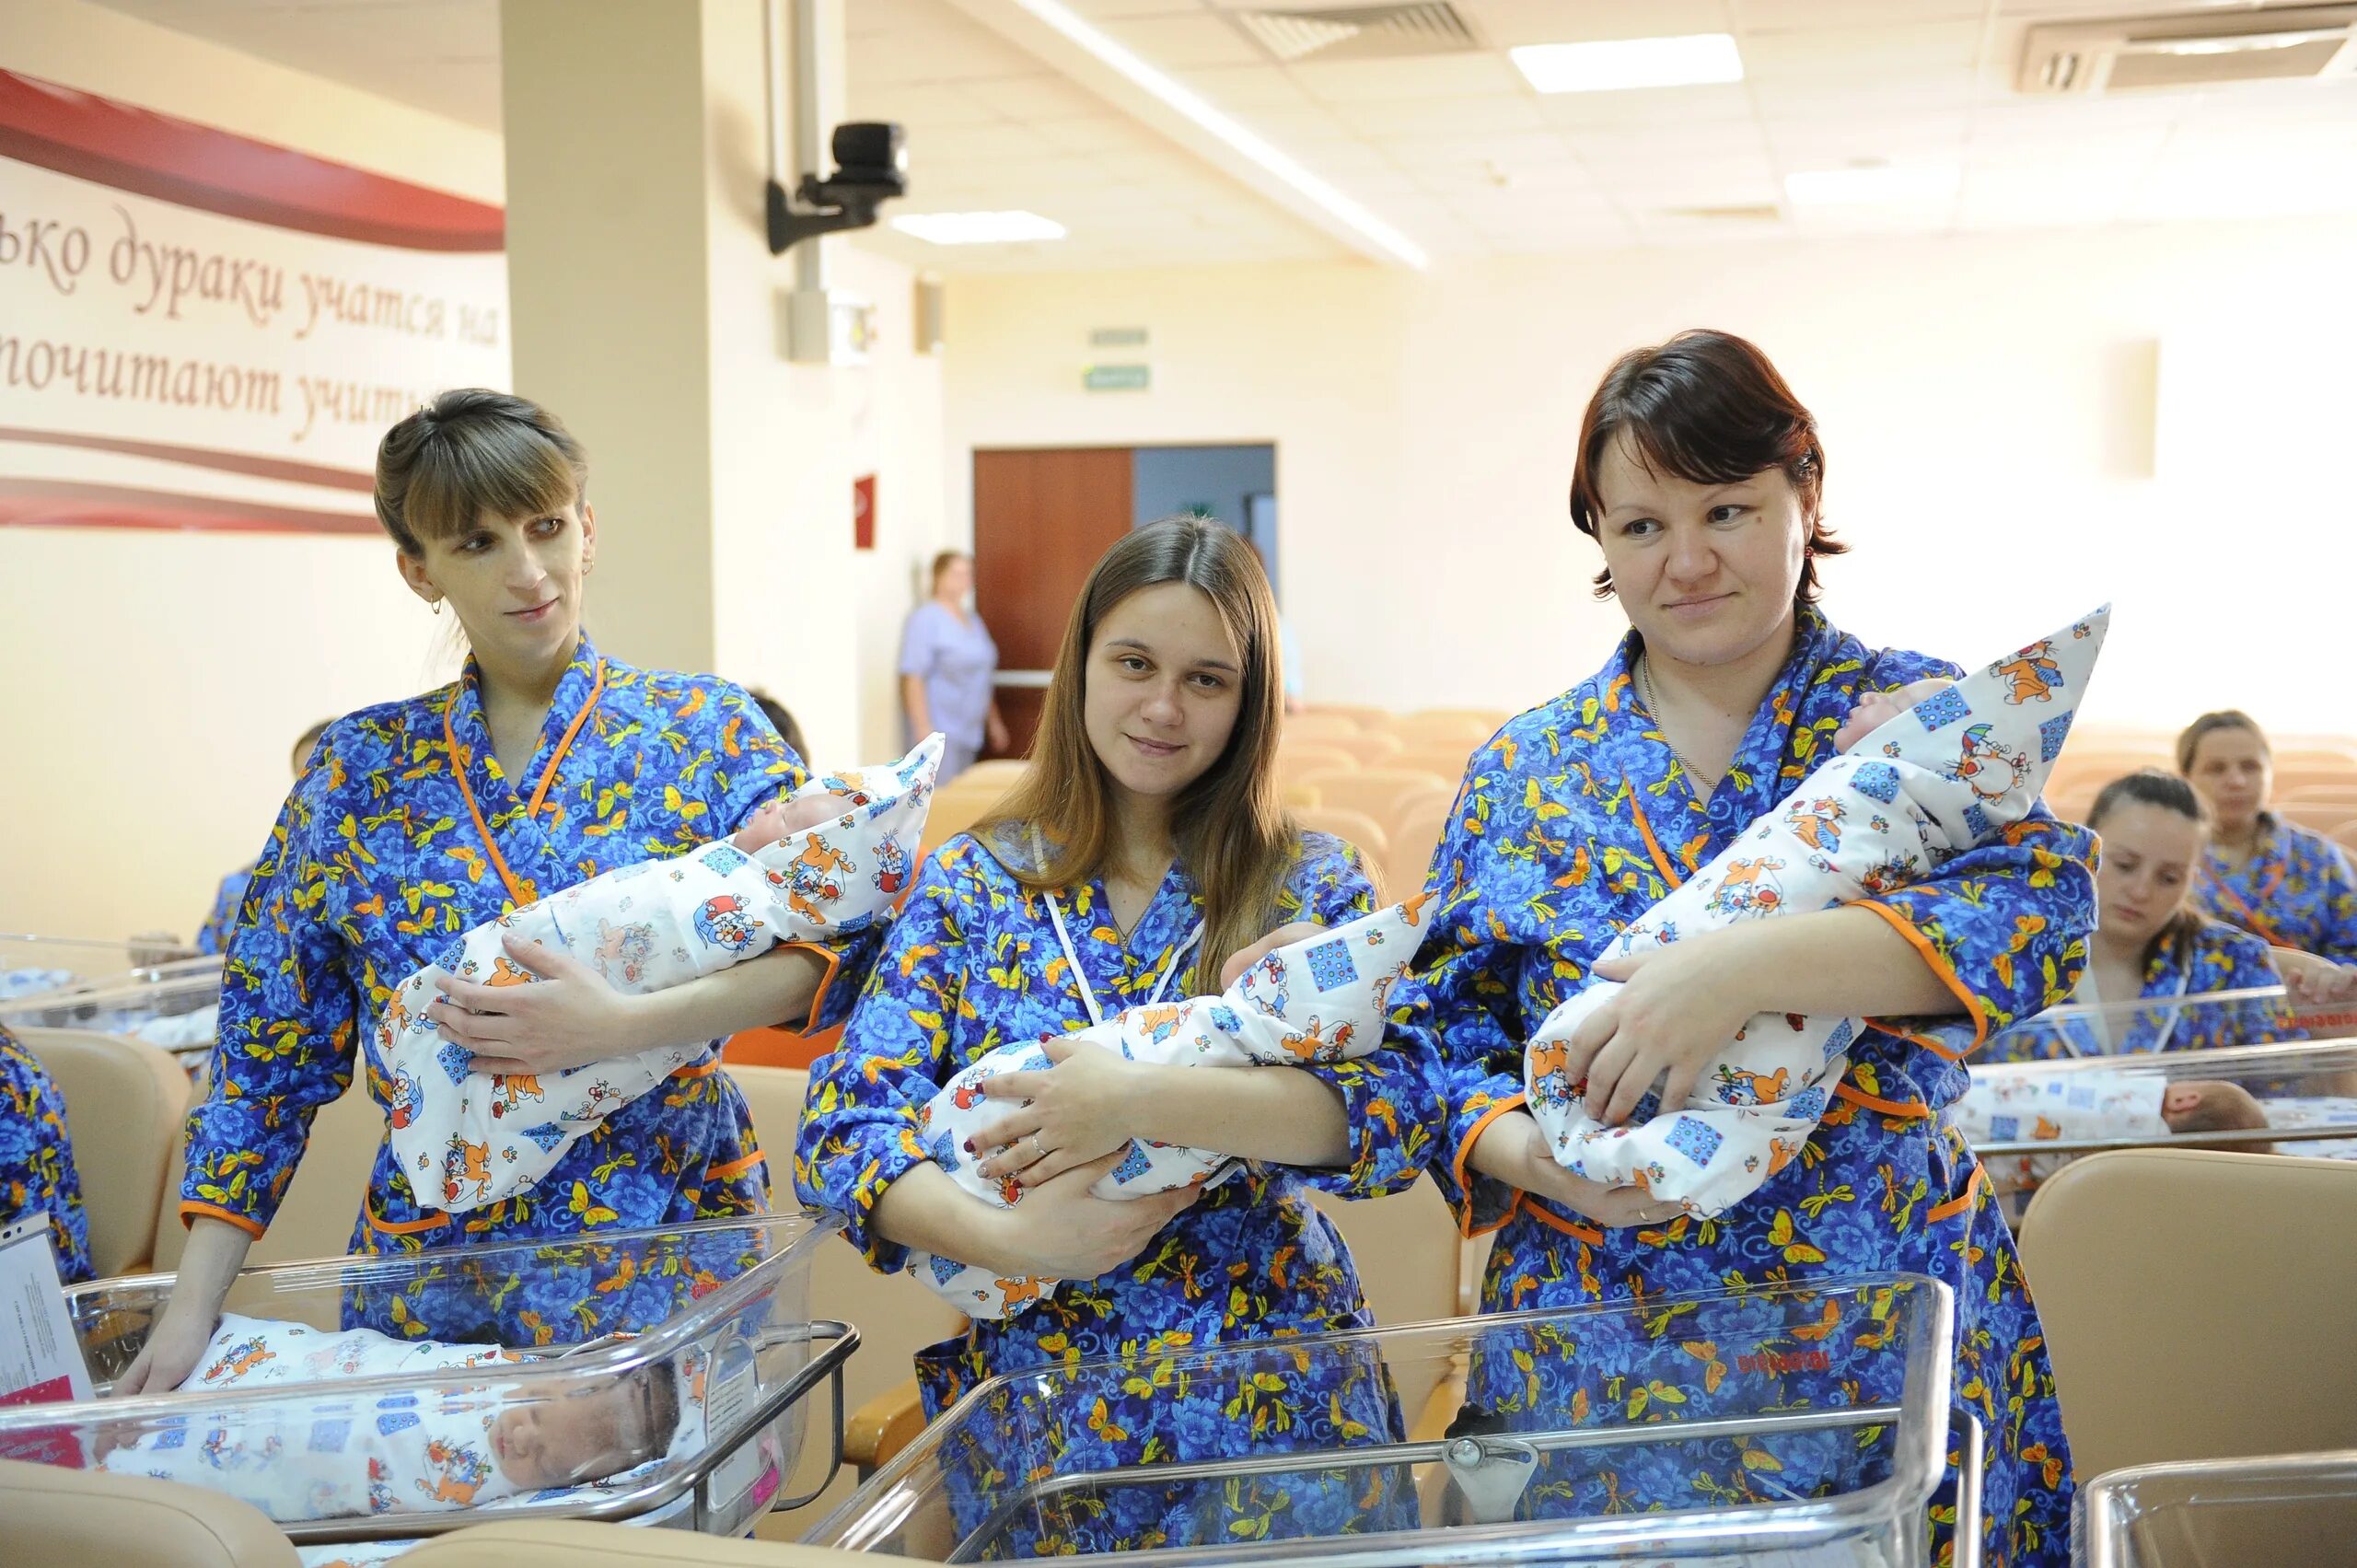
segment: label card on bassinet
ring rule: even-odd
[[[95,1396],[67,1312],[47,1214],[38,1214],[0,1230],[0,1406],[87,1400]]]

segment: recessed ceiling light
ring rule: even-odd
[[[904,215],[892,218],[892,227],[936,245],[1004,243],[1063,238],[1067,232],[1064,226],[1026,210]]]
[[[1742,63],[1734,38],[1724,32],[1614,41],[1524,46],[1509,49],[1509,57],[1538,92],[1546,93],[1604,91],[1740,82],[1743,78]]]
[[[1784,181],[1787,197],[1794,205],[1816,206],[1898,203],[1943,200],[1956,195],[1961,183],[1960,168],[1954,164],[1876,165],[1788,173]]]

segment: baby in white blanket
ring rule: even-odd
[[[1410,966],[1422,938],[1423,896],[1271,950],[1217,996],[1135,1008],[1063,1039],[1096,1043],[1140,1062],[1196,1066],[1292,1065],[1360,1059],[1382,1043],[1387,998]],[[1016,1179],[989,1180],[977,1169],[981,1155],[961,1155],[991,1116],[993,1102],[981,1092],[986,1079],[1047,1068],[1053,1064],[1041,1043],[994,1049],[953,1075],[920,1111],[921,1135],[932,1159],[970,1194],[1012,1209],[1024,1193]],[[1139,1141],[1130,1143],[1124,1158],[1091,1188],[1099,1198],[1132,1199],[1225,1181],[1239,1163],[1222,1152]],[[911,1253],[908,1270],[970,1317],[995,1320],[1050,1294],[1058,1282],[1043,1276],[1004,1279],[985,1269],[927,1254]]]
[[[710,1049],[703,1043],[661,1048],[565,1071],[552,1078],[475,1071],[469,1049],[446,1040],[426,1012],[449,975],[493,986],[530,983],[536,977],[506,958],[504,944],[513,935],[566,953],[596,969],[615,990],[635,994],[667,989],[762,954],[780,943],[832,939],[857,932],[882,916],[909,882],[944,741],[935,734],[898,763],[815,779],[790,796],[765,806],[731,839],[715,841],[676,859],[644,862],[602,874],[468,932],[438,962],[415,971],[396,990],[377,1029],[377,1049],[391,1079],[390,1142],[416,1195],[454,1214],[485,1206],[528,1188],[554,1167],[573,1143]]]
[[[238,1497],[283,1523],[461,1508],[602,1481],[702,1438],[702,1361],[696,1357],[588,1381],[557,1397],[524,1398],[498,1371],[523,1359],[500,1346],[398,1341],[366,1329],[331,1332],[227,1314],[180,1391],[224,1394],[192,1416],[147,1427],[135,1438],[92,1456],[104,1469],[181,1482]],[[440,1388],[392,1386],[344,1395],[336,1384],[356,1377],[397,1376],[425,1384],[434,1373],[482,1368],[486,1381]],[[284,1383],[318,1386],[316,1401],[226,1397]]]
[[[1901,694],[1862,702],[1842,738],[1871,726],[1845,752],[1813,771],[1783,803],[1626,929],[1604,951],[1610,958],[1746,920],[1845,904],[1922,878],[1956,854],[1991,841],[2034,807],[2049,767],[2060,753],[2107,625],[2107,608],[1953,683],[1925,681]],[[1571,1068],[1573,1031],[1620,986],[1606,980],[1592,984],[1551,1012],[1531,1037],[1525,1056],[1527,1101],[1561,1166],[1608,1186],[1639,1186],[1700,1217],[1714,1217],[1743,1200],[1799,1155],[1848,1065],[1847,1050],[1863,1019],[1760,1014],[1744,1028],[1682,1106],[1663,1106],[1648,1120],[1615,1129],[1590,1118]]]

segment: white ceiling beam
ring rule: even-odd
[[[1422,246],[1291,154],[1185,84],[1176,73],[1138,53],[1060,0],[948,0],[951,5],[1009,41],[1284,212],[1368,259],[1388,266],[1423,268],[1431,260]],[[1085,41],[1093,32],[1109,50]]]

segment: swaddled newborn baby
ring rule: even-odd
[[[1845,751],[1811,772],[1783,802],[1620,934],[1603,954],[1610,958],[1736,922],[1853,902],[1925,878],[1956,855],[1991,842],[2035,807],[2048,769],[2060,753],[2107,625],[2107,608],[1965,677],[1862,701],[1838,738]],[[1639,1186],[1700,1217],[1713,1217],[1748,1196],[1799,1155],[1848,1066],[1847,1051],[1864,1019],[1760,1014],[1743,1028],[1681,1106],[1661,1106],[1649,1092],[1634,1124],[1609,1128],[1586,1113],[1585,1075],[1573,1073],[1574,1031],[1620,987],[1602,980],[1557,1007],[1529,1038],[1524,1065],[1528,1107],[1563,1167],[1609,1186]]]
[[[497,1370],[523,1359],[500,1346],[398,1341],[366,1328],[334,1332],[227,1314],[180,1392],[218,1392],[226,1397],[178,1423],[158,1424],[96,1457],[102,1469],[191,1484],[241,1499],[283,1523],[461,1508],[602,1481],[667,1454],[675,1443],[701,1433],[701,1361],[643,1367],[617,1378],[585,1380],[562,1397],[522,1399]],[[343,1394],[336,1383],[356,1377],[405,1376],[423,1382],[432,1373],[479,1368],[486,1373],[482,1385],[439,1389],[400,1387]],[[319,1385],[318,1401],[227,1398],[238,1390],[296,1383]]]
[[[517,937],[564,952],[595,969],[618,991],[633,994],[661,991],[760,956],[783,942],[838,940],[878,920],[908,884],[944,742],[935,734],[898,763],[820,778],[757,811],[732,839],[714,841],[675,859],[643,862],[600,875],[467,932],[438,961],[413,973],[395,991],[376,1033],[377,1049],[390,1082],[390,1142],[415,1194],[452,1214],[491,1204],[528,1188],[552,1169],[574,1142],[710,1049],[703,1042],[654,1050],[542,1076],[477,1072],[470,1051],[444,1038],[427,1012],[449,975],[492,986],[530,984],[537,977],[507,958],[505,944]]]
[[[1421,945],[1424,898],[1421,897],[1271,949],[1217,996],[1136,1007],[1061,1040],[1095,1043],[1130,1059],[1160,1064],[1225,1067],[1327,1063],[1363,1058],[1383,1040],[1386,1001]],[[919,1113],[926,1154],[970,1194],[1012,1209],[1024,1191],[1017,1180],[991,1181],[977,1170],[982,1154],[966,1155],[992,1104],[981,1086],[991,1078],[1051,1067],[1049,1051],[1037,1042],[993,1050],[953,1075]],[[1222,1152],[1132,1140],[1120,1162],[1091,1187],[1099,1198],[1132,1199],[1225,1180],[1238,1163]],[[1042,1276],[1011,1280],[954,1260],[911,1252],[908,1269],[958,1308],[977,1318],[996,1319],[1051,1293],[1058,1282]]]

